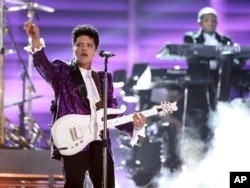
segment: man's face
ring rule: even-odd
[[[216,31],[217,21],[217,17],[213,14],[207,14],[202,16],[200,21],[200,25],[203,31],[207,33],[212,34]]]
[[[94,39],[93,39],[86,35],[82,35],[78,37],[75,44],[74,43],[73,50],[74,56],[79,67],[81,67],[85,69],[91,69],[91,65],[92,61],[95,56],[97,52],[96,45],[95,47]]]

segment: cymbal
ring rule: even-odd
[[[16,0],[4,0],[4,2],[12,4],[22,5],[24,3],[22,1]],[[3,8],[4,13],[5,12],[12,12],[20,10],[18,9],[17,9],[14,7],[15,8],[11,7],[9,8],[5,6]]]
[[[46,12],[50,12],[50,13],[54,12],[55,9],[44,5],[39,5],[41,4],[30,2],[32,1],[25,2],[17,0],[5,0],[5,2],[11,3],[19,5],[20,6],[15,6],[7,8],[6,9],[7,12],[12,12],[22,10],[38,10]]]

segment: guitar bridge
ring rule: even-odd
[[[74,128],[69,128],[70,134],[73,141],[77,140],[78,139],[83,137],[83,135],[80,127],[72,127]]]

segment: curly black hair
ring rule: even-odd
[[[72,42],[73,46],[75,44],[78,37],[82,35],[86,35],[93,39],[94,39],[94,41],[96,49],[98,48],[99,44],[99,33],[98,31],[94,26],[86,24],[87,25],[79,25],[75,27],[72,31]]]

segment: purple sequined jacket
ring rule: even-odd
[[[78,114],[89,115],[91,110],[83,105],[83,100],[77,87],[76,83],[74,82],[70,73],[70,68],[69,64],[61,60],[57,59],[53,60],[53,62],[49,61],[45,53],[44,49],[43,49],[33,54],[34,66],[39,73],[46,81],[46,82],[50,84],[54,91],[55,97],[58,96],[57,104],[57,114],[55,120],[65,115],[70,114]],[[117,108],[117,101],[113,94],[113,90],[112,77],[110,73],[108,73],[108,99],[107,104],[108,108]],[[116,126],[117,129],[128,134],[132,137],[133,129],[133,123],[127,123],[127,124]],[[53,145],[51,152],[51,157],[55,159],[60,159],[60,154],[57,148]],[[102,90],[103,92],[104,80],[104,72],[98,72],[100,78]],[[111,143],[108,130],[107,132],[108,146],[108,151],[112,154]],[[83,148],[85,151],[88,147]]]

